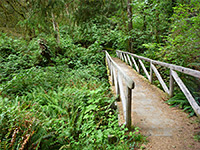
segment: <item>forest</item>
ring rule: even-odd
[[[141,134],[139,128],[135,127],[130,131],[123,125],[119,127],[118,120],[118,113],[114,104],[116,97],[111,93],[105,62],[105,55],[103,50],[107,50],[114,57],[116,50],[126,51],[157,60],[186,67],[200,71],[200,0],[194,0],[76,0],[0,0],[0,36],[0,149],[5,150],[11,149],[26,150],[39,149],[43,150],[50,149],[54,150],[75,149],[142,149],[142,143],[146,143],[146,138]],[[168,102],[172,107],[178,107],[187,112],[189,117],[195,114],[189,103],[179,88],[175,88],[175,96],[169,99]],[[200,106],[200,80],[187,75],[181,74],[181,78],[191,92]],[[169,72],[162,68],[159,69],[167,79]],[[195,139],[200,140],[200,133],[195,137]],[[159,86],[159,82],[154,82]]]

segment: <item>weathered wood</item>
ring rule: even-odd
[[[184,67],[172,64],[167,63],[154,60],[144,57],[129,53],[130,52],[125,52],[117,50],[120,51],[118,52],[129,54],[132,56],[136,57],[136,58],[150,62],[152,61],[153,64],[155,64],[165,67],[181,72],[185,74],[187,74],[195,77],[200,78],[200,71],[191,69],[189,68]]]
[[[188,100],[193,109],[197,115],[199,118],[200,116],[200,106],[198,105],[193,97],[187,88],[179,77],[177,73],[175,71],[171,70],[171,73],[174,79],[184,94]]]
[[[154,64],[156,64],[169,68],[183,73],[186,74],[199,78],[200,78],[200,71],[195,70],[188,68],[187,68],[180,66],[175,65],[162,62],[157,61],[153,61]]]
[[[106,56],[106,61],[107,63],[108,71],[109,77],[111,75],[110,68],[110,61],[107,55]]]
[[[127,55],[128,61],[131,67],[133,67],[133,65],[128,54]]]
[[[165,92],[169,94],[169,90],[162,78],[160,74],[154,65],[152,63],[151,67],[156,75]]]
[[[120,100],[121,98],[123,108],[124,118],[126,118],[126,98],[124,93],[124,89],[123,85],[122,78],[119,72],[118,77],[119,84],[120,94]],[[126,122],[125,123],[126,125]]]
[[[139,58],[139,62],[146,75],[148,79],[149,80],[150,80],[150,76],[143,63]]]
[[[174,70],[170,69],[170,79],[169,92],[169,96],[172,97],[174,92],[174,79],[172,75],[172,71]]]
[[[116,51],[117,55],[120,60],[121,58],[121,54],[117,49]]]
[[[128,64],[127,57],[125,53],[124,56],[126,64]]]
[[[190,103],[196,114],[200,117],[200,108],[192,96],[189,91],[184,84],[175,71],[178,71],[185,74],[190,75],[195,77],[200,78],[200,71],[180,66],[167,63],[154,60],[144,57],[129,53],[130,52],[125,52],[117,50],[117,53],[121,53],[128,54],[130,55],[133,62],[136,68],[137,73],[138,72],[140,71],[134,59],[134,57],[139,59],[139,63],[142,60],[144,60],[151,63],[150,66],[150,75],[149,79],[152,84],[153,80],[153,71],[154,71],[165,92],[169,94],[171,96],[173,96],[174,86],[174,80],[175,80]],[[162,66],[170,69],[170,81],[169,90],[162,78],[158,71],[154,65],[155,64]],[[143,66],[141,62],[140,65]]]
[[[111,70],[110,68],[111,74],[111,82],[112,86],[116,85],[114,83],[114,71],[113,73],[114,69],[113,71],[114,67],[113,68],[111,64]]]
[[[121,53],[119,52],[118,52],[120,60],[121,58],[122,60],[121,56]]]
[[[121,57],[121,60],[124,61],[123,58],[123,53],[120,53]]]
[[[115,63],[107,52],[108,51],[105,51],[106,55],[106,59],[108,63],[110,63],[111,81],[113,86],[114,83],[116,90],[116,94],[120,96],[122,103],[123,107],[123,111],[125,120],[126,127],[129,129],[131,129],[131,93],[132,93],[131,91],[134,87],[134,83],[132,79],[124,73],[124,71]],[[126,88],[126,92],[123,86],[123,80],[124,79]],[[126,53],[124,56],[126,62],[127,62]],[[130,62],[130,57],[129,60]],[[116,73],[117,71],[117,75]]]
[[[121,58],[121,56],[120,52],[116,51],[118,58],[122,59]]]
[[[152,62],[150,62],[150,83],[153,83],[153,73],[152,66]]]
[[[133,56],[131,56],[131,58],[135,66],[137,72],[139,73],[140,71],[138,66]]]
[[[119,59],[119,53],[120,52],[116,51],[116,54]]]
[[[118,81],[117,72],[115,68],[113,68],[114,79],[115,87],[115,88],[117,99],[118,102],[120,100],[119,95],[120,94],[119,91],[119,86]]]
[[[120,85],[119,84],[120,80],[119,82],[120,75],[118,70],[117,72],[117,82],[118,80],[117,84],[117,88],[118,90],[117,91],[119,92],[116,92],[119,96],[118,100],[120,101],[121,97],[120,99]]]
[[[138,55],[127,52],[122,52],[122,51],[120,52],[125,53],[137,58],[143,60],[150,62],[152,60],[150,59],[142,56],[138,56]]]
[[[109,60],[112,64],[112,66],[114,66],[123,77],[124,78],[126,83],[129,88],[133,89],[134,87],[134,82],[130,77],[126,75],[122,69],[113,61],[107,51],[105,51],[106,55],[107,55]]]
[[[130,89],[127,85],[126,90],[127,94],[126,92],[127,97],[126,110],[126,126],[130,131],[131,127],[131,104],[132,106],[131,101],[132,93],[132,89]]]
[[[125,61],[123,53],[121,53],[121,57],[122,55],[121,60],[124,61]]]

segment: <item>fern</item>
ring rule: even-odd
[[[175,96],[166,101],[166,104],[167,102],[170,106],[171,104],[171,107],[178,107],[182,109],[186,112],[189,113],[189,117],[193,116],[195,115],[194,111],[192,107],[183,93],[182,92],[175,95]],[[200,106],[199,100],[198,102],[199,97],[195,97],[195,99],[198,105],[199,104]]]

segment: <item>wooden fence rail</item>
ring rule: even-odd
[[[172,97],[173,96],[174,86],[174,82],[176,82],[188,100],[193,109],[199,118],[200,116],[200,107],[195,100],[192,95],[182,81],[178,75],[175,71],[178,71],[185,74],[190,75],[194,77],[200,78],[200,71],[195,70],[171,64],[158,61],[154,60],[144,57],[136,55],[131,53],[118,50],[116,52],[118,57],[122,60],[124,61],[131,66],[135,68],[138,73],[140,73],[140,69],[144,69],[143,70],[148,79],[152,84],[153,80],[153,74],[154,72],[159,81],[164,91]],[[162,78],[159,72],[155,66],[155,65],[159,65],[170,69],[170,76],[169,89],[166,84]],[[150,75],[148,72],[142,60],[150,63]],[[137,59],[141,67],[138,66],[136,62],[136,58]],[[133,65],[134,63],[134,67]]]
[[[134,81],[127,75],[124,72],[112,59],[108,53],[109,52],[105,51],[106,56],[106,60],[109,70],[109,74],[111,77],[111,81],[112,85],[115,85],[116,93],[120,98],[122,102],[123,108],[123,110],[125,121],[126,126],[129,130],[131,127],[131,105],[132,93],[132,89],[134,89]],[[124,90],[123,79],[125,84],[125,88]]]

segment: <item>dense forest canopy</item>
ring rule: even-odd
[[[139,142],[144,142],[144,137],[139,134],[137,128],[129,134],[125,134],[127,128],[118,126],[117,113],[113,107],[113,103],[115,99],[110,92],[109,87],[104,59],[104,55],[101,51],[105,49],[114,54],[116,49],[127,51],[158,60],[195,69],[200,70],[200,0],[0,0],[0,7],[0,109],[0,149],[83,149],[81,148],[90,149],[128,149],[140,146]],[[199,95],[200,81],[191,77],[182,75],[182,78],[193,92],[198,103],[200,103]],[[178,89],[174,89],[179,97],[174,98],[173,105],[179,105],[193,115],[194,114],[186,99],[180,94]],[[168,72],[165,70],[161,70],[162,74],[167,77]],[[181,103],[176,99],[182,99]],[[112,135],[111,140],[107,137]]]
[[[196,54],[199,49],[199,1],[197,0],[170,0],[166,1],[162,0],[147,0],[143,1],[139,0],[126,1],[122,0],[113,1],[105,0],[86,0],[82,1],[78,0],[16,0],[4,0],[0,2],[1,24],[1,31],[14,35],[18,35],[30,40],[44,33],[51,33],[57,38],[57,42],[59,42],[59,38],[61,32],[67,32],[73,39],[76,42],[88,45],[95,42],[95,40],[100,40],[103,46],[111,48],[128,49],[136,53],[142,53],[147,50],[153,51],[157,51],[161,48],[164,55],[169,55],[174,63],[179,56],[171,55],[174,51],[179,51],[183,54],[181,58],[180,65],[184,65],[185,60],[188,54],[191,56],[188,64],[193,67],[199,67],[199,65],[195,66],[195,62],[199,62],[199,58]],[[127,10],[127,6],[131,6],[129,10]],[[129,41],[131,41],[131,48],[130,46]],[[81,32],[82,34],[75,34]],[[98,30],[106,29],[102,31]]]

